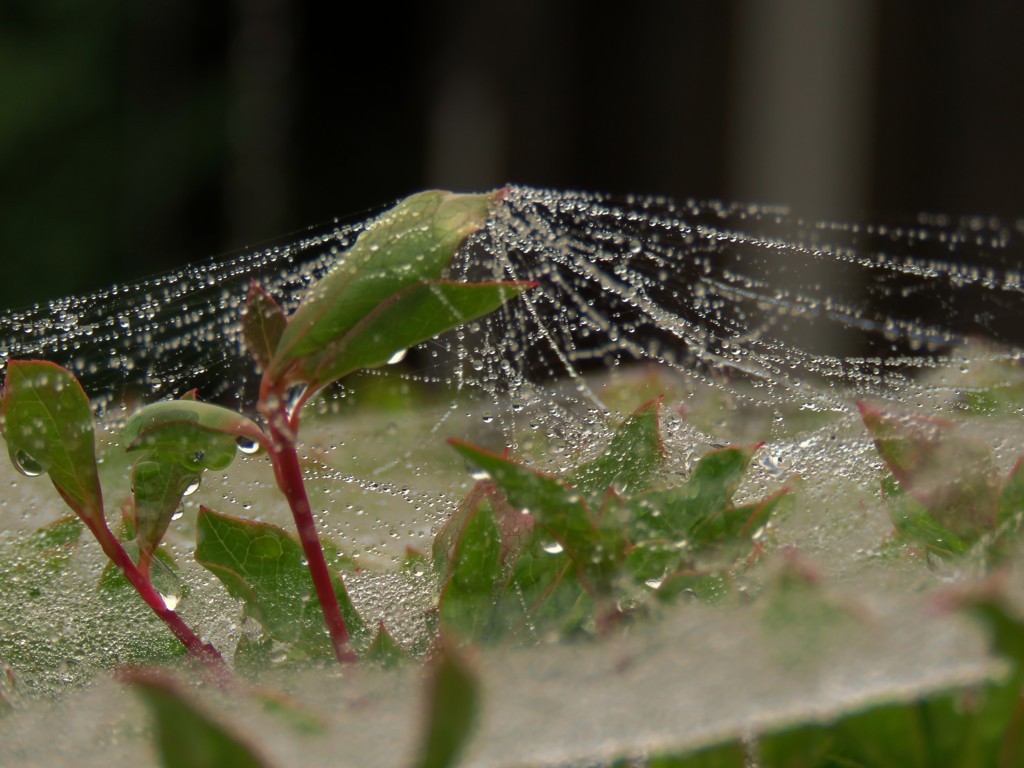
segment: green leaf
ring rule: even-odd
[[[388,297],[361,319],[318,349],[295,361],[294,375],[317,389],[356,370],[384,365],[394,354],[434,337],[465,322],[490,313],[531,286],[531,283],[498,282],[466,283],[447,281],[431,281],[412,285]]]
[[[247,634],[242,634],[239,638],[232,661],[233,670],[239,674],[253,677],[272,666],[272,656],[273,638],[268,635],[261,635],[256,639]]]
[[[378,630],[373,640],[370,644],[364,656],[365,660],[385,668],[392,668],[409,659],[409,654],[401,648],[388,632],[382,620],[378,625]]]
[[[1009,522],[1024,512],[1024,456],[1015,465],[1000,491],[997,502],[996,525],[1003,525]]]
[[[953,422],[932,417],[888,412],[859,401],[858,406],[865,425],[873,437],[879,453],[903,490],[925,506],[936,523],[965,541],[972,541],[994,525],[999,484],[988,444]]]
[[[245,309],[242,316],[242,331],[250,353],[261,369],[267,369],[284,332],[287,322],[284,312],[278,303],[257,285],[253,282],[248,295]]]
[[[219,514],[201,506],[197,521],[196,561],[219,578],[231,595],[243,601],[248,614],[262,625],[265,631],[279,641],[294,644],[298,652],[316,655],[329,655],[333,652],[301,546],[290,534],[275,526]],[[353,642],[357,647],[364,641],[365,631],[362,620],[351,604],[341,578],[331,570],[331,578],[343,617]]]
[[[645,768],[744,768],[747,764],[745,747],[741,741],[734,741],[706,748],[684,755],[651,757]],[[766,768],[776,768],[773,764],[764,763]]]
[[[46,571],[52,573],[59,570],[68,560],[79,542],[84,527],[77,517],[69,516],[55,521],[34,531],[23,545],[23,550],[37,558],[42,558]]]
[[[631,531],[634,542],[650,539],[684,540],[712,516],[726,509],[748,466],[756,446],[733,447],[714,450],[704,455],[698,462],[687,482],[676,488],[650,492],[633,498],[629,504],[631,511]]]
[[[189,399],[156,402],[137,411],[129,417],[122,433],[122,439],[127,451],[147,450],[150,455],[163,461],[176,461],[189,471],[198,472],[204,469],[223,469],[234,460],[238,447],[253,448],[264,439],[263,432],[253,421],[238,413],[222,407]]]
[[[694,526],[691,532],[691,538],[694,543],[700,545],[744,539],[749,543],[750,537],[765,525],[782,500],[789,494],[788,489],[783,489],[757,502],[737,507],[726,507]]]
[[[267,765],[254,750],[191,702],[168,677],[158,673],[134,671],[127,675],[129,681],[151,711],[155,721],[157,750],[164,768],[263,768]]]
[[[969,544],[936,520],[926,506],[913,497],[901,494],[890,499],[890,517],[897,530],[904,536],[924,546],[927,550],[944,557],[952,557],[963,554],[969,548]]]
[[[46,472],[57,490],[71,508],[91,525],[103,524],[103,502],[96,464],[93,418],[88,399],[74,375],[59,366],[46,361],[9,361],[3,396],[3,430],[12,464],[24,474],[32,476]]]
[[[477,719],[479,707],[480,686],[475,674],[450,643],[442,643],[441,653],[434,666],[428,687],[426,704],[427,720],[425,731],[415,762],[416,768],[451,768],[456,765]]]
[[[661,396],[639,407],[619,426],[608,445],[599,457],[578,467],[567,476],[567,481],[578,490],[586,494],[603,493],[613,486],[618,492],[634,494],[646,489],[653,475],[664,463],[663,448],[659,434],[658,419]]]
[[[561,544],[575,565],[580,576],[597,592],[607,592],[625,552],[625,541],[615,515],[603,514],[598,526],[592,518],[586,502],[574,488],[543,473],[457,440],[448,440],[456,451],[488,473],[496,485],[501,488],[512,506],[527,511],[534,519],[535,525]]]
[[[447,578],[438,603],[442,626],[463,639],[481,639],[491,628],[495,601],[503,582],[500,556],[501,540],[494,516],[489,507],[478,507],[472,511],[459,533],[447,572]]]
[[[346,334],[391,296],[415,284],[440,279],[465,238],[483,226],[498,195],[458,195],[441,191],[426,191],[407,198],[383,214],[366,229],[332,269],[308,290],[283,333],[268,372],[274,381],[285,382],[285,374],[296,361],[317,353]],[[389,355],[401,347],[394,347],[383,352]]]
[[[140,554],[139,564],[144,574],[148,572],[148,564],[152,553],[159,544],[186,491],[194,483],[198,482],[200,476],[197,472],[187,469],[177,462],[153,461],[144,459],[134,464],[132,472],[132,484],[134,499],[134,524],[136,540]]]

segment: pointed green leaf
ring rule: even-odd
[[[181,463],[169,461],[154,461],[143,459],[135,464],[132,471],[132,484],[134,500],[134,524],[136,539],[140,553],[140,567],[146,572],[150,556],[159,544],[187,489],[199,480],[200,475],[196,472],[185,468]]]
[[[650,492],[634,498],[630,501],[632,516],[632,537],[637,542],[652,539],[682,540],[712,516],[726,508],[748,467],[755,446],[716,449],[706,454],[698,462],[685,484],[675,488]]]
[[[482,507],[474,510],[466,521],[458,536],[447,572],[447,578],[438,603],[442,625],[463,639],[481,639],[490,628],[495,601],[503,580],[500,556],[501,540],[494,516],[489,507]]]
[[[408,653],[403,649],[398,644],[388,632],[383,621],[379,621],[376,635],[364,655],[364,659],[385,668],[391,668],[397,666],[410,658]]]
[[[415,284],[440,279],[466,237],[483,226],[498,195],[458,195],[441,191],[426,191],[407,198],[382,215],[368,227],[328,274],[309,289],[284,331],[268,372],[272,379],[280,381],[295,361],[316,353],[345,335],[379,305],[393,295]],[[385,352],[389,355],[401,347],[395,347]]]
[[[465,283],[449,281],[429,281],[415,284],[389,296],[357,322],[322,347],[295,361],[295,374],[316,389],[359,369],[382,366],[397,353],[440,334],[470,320],[488,314],[533,285],[529,283],[503,282]]]
[[[232,595],[244,602],[247,613],[262,625],[265,631],[281,642],[294,644],[299,652],[326,656],[333,652],[301,546],[290,534],[275,526],[219,514],[201,506],[197,521],[196,561],[216,575]],[[332,581],[342,614],[354,644],[358,647],[365,640],[365,629],[362,620],[351,604],[341,578],[331,570]]]
[[[879,453],[903,490],[923,504],[938,523],[965,540],[972,540],[994,525],[999,483],[988,444],[953,422],[932,417],[888,412],[864,403],[858,403],[863,422],[873,437]]]
[[[890,500],[890,517],[897,530],[904,536],[924,546],[927,550],[944,557],[951,557],[963,554],[969,548],[969,544],[938,522],[924,505],[912,496],[902,494]]]
[[[156,727],[156,746],[164,768],[264,768],[268,764],[250,747],[190,701],[169,678],[159,673],[136,671],[127,674],[128,680],[139,694],[153,715]]]
[[[450,643],[442,643],[441,655],[434,664],[425,702],[427,719],[425,731],[414,762],[417,768],[454,768],[476,723],[479,707],[480,685],[474,672]]]
[[[658,419],[661,396],[640,407],[619,426],[608,445],[599,457],[575,469],[566,479],[578,490],[586,494],[603,493],[612,486],[621,493],[634,494],[645,490],[652,477],[664,462],[663,448],[659,434]]]
[[[19,471],[31,476],[46,472],[65,501],[82,518],[96,524],[103,522],[103,501],[97,470],[93,418],[88,398],[75,377],[62,367],[46,361],[9,361],[3,395],[3,431],[12,463]]]
[[[250,289],[242,319],[242,331],[250,353],[261,369],[267,369],[284,332],[287,322],[284,312],[278,303],[254,282]]]
[[[749,538],[768,522],[769,518],[789,492],[788,489],[784,489],[757,502],[737,507],[728,506],[696,525],[691,532],[691,539],[695,544],[702,545],[718,542],[725,542],[742,538],[746,539],[749,545]]]
[[[216,405],[185,399],[155,402],[137,411],[127,420],[121,437],[128,451],[146,450],[153,457],[166,461],[176,461],[189,471],[198,472],[204,469],[223,469],[234,460],[238,446],[255,448],[263,439],[263,432],[254,422],[241,414]]]
[[[575,489],[554,478],[513,461],[457,440],[449,440],[452,447],[467,459],[488,473],[496,485],[501,488],[512,506],[527,511],[533,517],[536,526],[545,530],[547,535],[560,542],[583,578],[587,578],[598,591],[607,591],[619,563],[624,555],[625,542],[614,514],[602,515],[600,527],[593,520],[585,501]]]

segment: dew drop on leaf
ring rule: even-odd
[[[542,549],[546,552],[550,554],[559,554],[563,552],[563,547],[561,543],[554,541],[556,542],[546,543],[542,545]]]
[[[239,451],[247,455],[251,455],[256,454],[259,450],[259,444],[255,441],[249,438],[242,436],[237,438],[236,443]]]
[[[201,484],[201,480],[198,476],[191,480],[186,487],[183,493],[184,496],[188,496],[194,494],[199,488]]]
[[[394,365],[400,363],[405,357],[407,353],[408,349],[400,349],[391,355],[386,362],[389,365]]]
[[[28,477],[36,477],[42,475],[45,471],[44,467],[26,452],[22,450],[18,450],[15,454],[13,463],[18,472]]]

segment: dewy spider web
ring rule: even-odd
[[[1018,318],[1024,316],[1021,225],[976,218],[952,220],[926,215],[902,226],[804,222],[780,209],[588,194],[511,187],[489,224],[456,259],[455,277],[497,276],[538,281],[538,287],[498,312],[414,349],[394,371],[408,381],[410,393],[429,389],[434,398],[385,416],[348,409],[343,422],[308,420],[301,436],[319,526],[327,538],[362,564],[400,559],[404,544],[429,549],[430,531],[449,516],[473,482],[467,470],[443,445],[444,437],[460,437],[500,449],[503,439],[516,456],[556,471],[606,442],[604,373],[629,370],[659,370],[697,390],[720,394],[719,405],[846,414],[818,429],[773,436],[756,457],[750,493],[761,498],[792,472],[807,478],[806,498],[778,535],[833,569],[855,571],[889,529],[877,508],[866,518],[857,493],[841,496],[836,487],[877,488],[877,461],[852,407],[855,397],[885,398],[910,407],[958,396],[966,385],[957,372],[992,365],[997,372],[1020,361]],[[367,224],[329,226],[288,244],[0,316],[0,352],[4,359],[44,357],[75,371],[112,426],[134,402],[174,397],[198,386],[201,397],[245,409],[251,407],[257,373],[242,345],[237,318],[253,279],[290,309],[306,286],[329,269]],[[209,471],[196,498],[222,512],[291,525],[263,458],[242,458],[222,476]],[[395,575],[368,566],[348,584],[368,623],[384,618],[398,636],[414,637],[433,588],[398,587]],[[237,642],[234,605],[191,565],[183,569],[197,623],[225,649]],[[20,480],[3,525],[34,529],[64,513],[47,484]],[[663,430],[671,473],[684,470],[719,434],[699,434],[666,407]],[[170,552],[189,564],[194,540],[183,534]],[[112,505],[127,481],[107,462]],[[642,396],[628,391],[613,407],[636,408]],[[1021,453],[1018,436],[1000,457],[1005,465]],[[340,391],[328,393],[328,406],[341,403]],[[764,440],[728,433],[722,440]]]
[[[539,281],[541,287],[494,317],[424,347],[412,377],[452,383],[494,395],[522,390],[536,397],[541,390],[529,383],[573,378],[590,402],[582,374],[632,361],[656,362],[728,390],[737,373],[755,385],[742,395],[768,404],[787,402],[811,409],[845,409],[849,392],[894,398],[943,389],[943,383],[914,377],[922,370],[1017,358],[1015,318],[1022,317],[1021,224],[988,219],[921,216],[907,226],[803,222],[776,208],[636,197],[617,200],[600,195],[511,187],[502,208],[453,268],[457,276],[481,272]],[[116,403],[175,396],[197,385],[202,396],[240,407],[250,400],[255,373],[241,343],[237,320],[249,283],[255,280],[290,309],[307,285],[341,257],[365,224],[337,225],[291,243],[78,297],[66,298],[0,316],[0,355],[5,359],[34,357],[54,360],[74,370],[103,412]],[[1005,342],[1009,346],[965,352],[960,345],[975,336]]]

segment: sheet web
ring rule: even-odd
[[[489,222],[456,257],[453,277],[533,280],[539,286],[495,313],[410,350],[403,360],[335,386],[313,406],[299,439],[318,524],[328,538],[365,568],[346,577],[352,597],[370,624],[381,618],[399,639],[417,636],[435,586],[396,572],[407,544],[423,549],[474,483],[468,467],[443,445],[446,437],[463,438],[561,473],[603,447],[618,418],[658,393],[666,393],[662,425],[669,474],[680,480],[709,445],[764,441],[737,497],[760,498],[799,475],[798,505],[776,528],[773,546],[791,545],[869,604],[877,620],[864,626],[865,641],[824,643],[821,668],[845,677],[834,687],[791,675],[757,677],[777,667],[768,638],[744,610],[693,606],[607,647],[544,645],[523,658],[508,649],[484,650],[497,661],[480,665],[502,711],[486,720],[473,765],[576,764],[660,745],[677,746],[679,712],[708,723],[687,737],[691,743],[751,728],[789,696],[795,713],[826,713],[897,690],[930,690],[977,679],[991,668],[976,634],[919,606],[919,592],[961,566],[879,566],[879,547],[892,528],[878,489],[880,463],[856,411],[858,398],[913,412],[969,410],[972,395],[1005,391],[1004,413],[1021,414],[1024,225],[1018,221],[921,215],[897,224],[804,221],[780,208],[511,187]],[[52,359],[77,373],[106,425],[103,481],[112,519],[119,495],[127,493],[126,459],[111,459],[118,423],[135,405],[199,389],[200,398],[251,411],[258,377],[237,327],[242,304],[253,280],[291,310],[306,287],[338,261],[368,221],[324,226],[283,244],[78,297],[0,314],[0,357]],[[42,671],[24,679],[39,692],[60,693],[166,634],[140,611],[134,626],[93,595],[103,560],[91,542],[77,549],[78,567],[47,586],[0,633]],[[167,538],[187,589],[179,608],[219,647],[230,650],[253,626],[239,617],[238,605],[193,562],[195,505],[291,527],[264,456],[241,457],[222,474],[208,471]],[[22,533],[65,514],[49,485],[8,471],[9,492],[0,503],[0,550],[8,552]],[[552,678],[613,702],[597,739],[544,709]],[[1004,474],[1023,450],[1017,418],[977,423]],[[345,709],[320,747],[338,755],[351,747],[352,713]],[[359,747],[394,743],[395,717],[357,732]],[[303,694],[333,702],[335,679],[305,677]],[[309,745],[285,731],[274,737],[283,754],[300,754]],[[678,639],[686,635],[692,669],[681,666]],[[102,705],[113,722],[120,700],[109,692]],[[21,594],[15,580],[0,580],[0,596]],[[39,744],[46,744],[51,728],[41,713]],[[620,669],[621,658],[634,658],[633,674]],[[406,712],[394,702],[373,712]],[[765,649],[765,659],[747,658],[751,649]],[[54,615],[65,623],[51,636]]]

